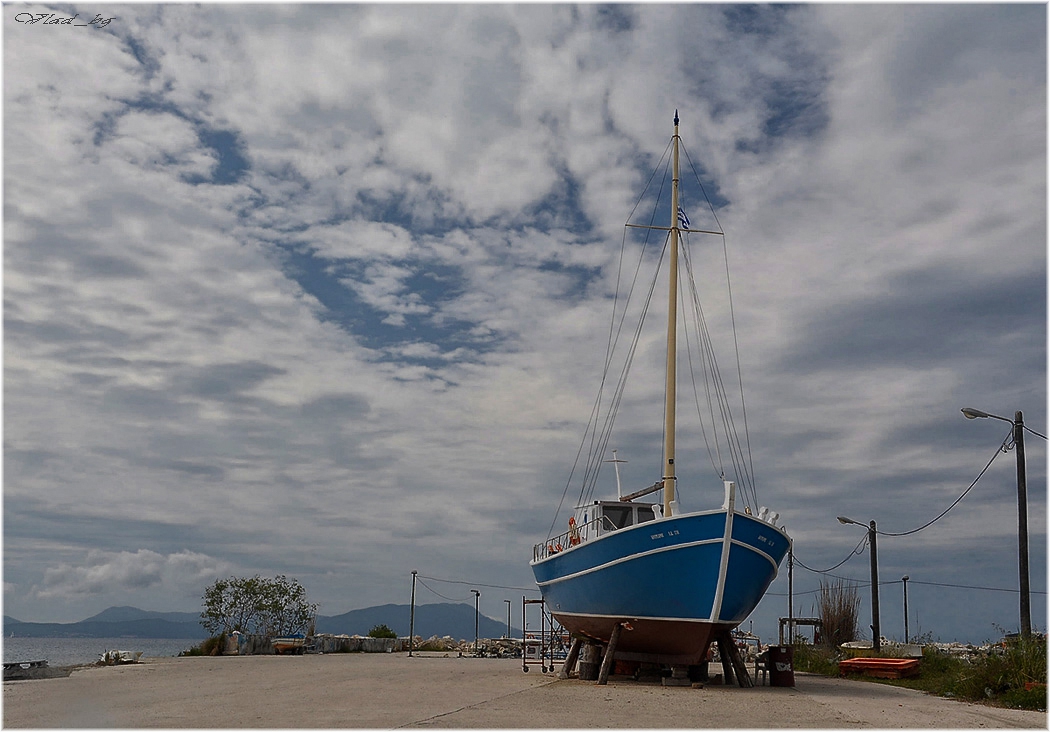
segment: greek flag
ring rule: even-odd
[[[688,217],[680,205],[677,210],[677,215],[678,221],[681,226],[686,229],[690,228],[690,221]]]

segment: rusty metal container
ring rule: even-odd
[[[770,686],[779,687],[795,687],[793,667],[793,647],[788,645],[781,646],[770,646],[768,650],[769,654],[769,678]]]

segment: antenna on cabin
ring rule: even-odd
[[[620,499],[622,498],[621,482],[619,466],[620,463],[627,463],[627,460],[622,460],[617,458],[617,451],[615,448],[612,452],[613,458],[609,460],[603,461],[606,462],[613,463],[616,475],[617,489],[617,498]]]

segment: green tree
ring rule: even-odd
[[[368,637],[377,638],[397,638],[397,634],[385,624],[380,624],[373,627],[368,633]]]
[[[300,583],[283,575],[270,579],[256,575],[252,577],[231,577],[218,580],[206,589],[202,599],[204,609],[201,614],[202,624],[209,633],[230,633],[234,631],[277,637],[306,631],[316,614],[317,605],[308,603],[306,592]]]

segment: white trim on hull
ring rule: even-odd
[[[698,546],[713,544],[727,544],[745,548],[763,557],[774,566],[774,578],[779,574],[779,565],[768,554],[749,544],[730,538],[726,542],[726,537],[716,538],[658,548],[653,550],[633,554],[574,573],[542,582],[536,582],[537,586],[542,588],[568,580],[573,579],[626,562],[641,558],[666,552],[680,550]],[[721,567],[720,585],[724,584],[725,574],[725,567]],[[728,554],[723,550],[723,555]],[[549,561],[549,558],[541,561]],[[726,558],[723,563],[727,562]]]

